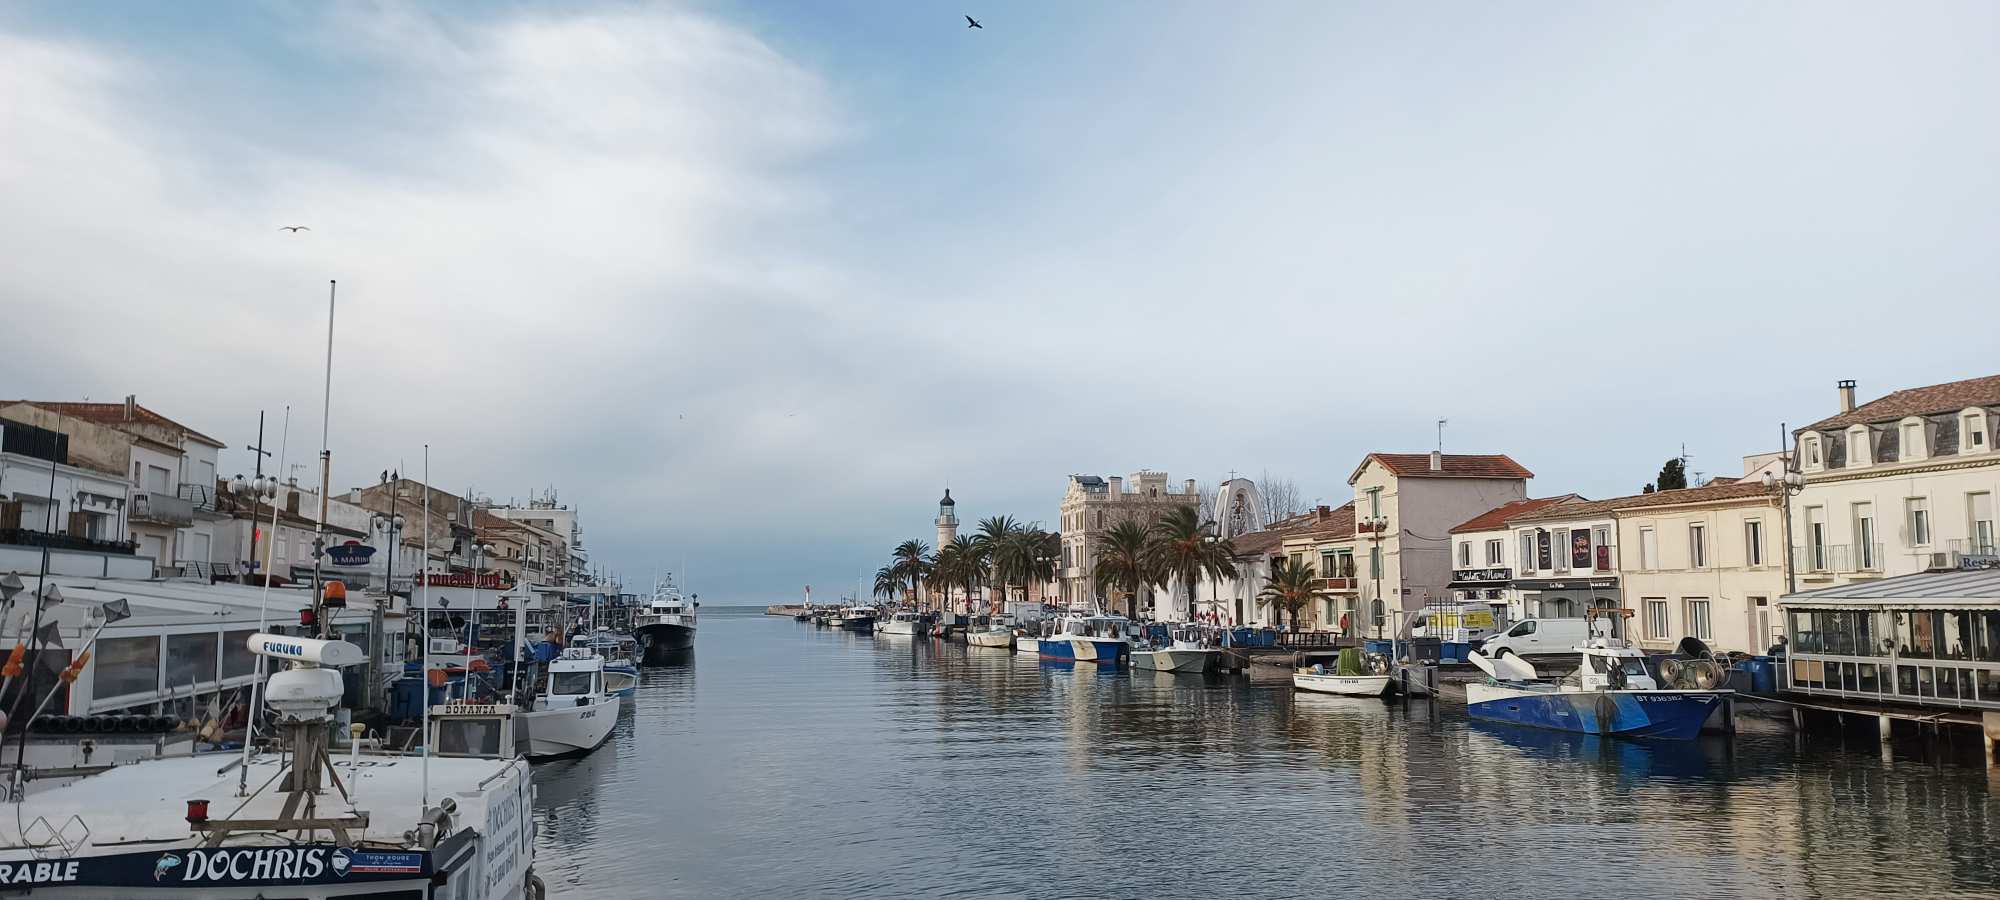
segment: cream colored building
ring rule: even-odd
[[[1699,638],[1715,650],[1761,654],[1775,641],[1783,626],[1775,605],[1785,591],[1781,500],[1758,479],[1625,497],[1601,503],[1613,511],[1623,552],[1618,555],[1618,574],[1625,607],[1634,611],[1629,634],[1646,649],[1670,650],[1684,635]]]
[[[1446,598],[1452,577],[1450,529],[1484,512],[1526,497],[1526,482],[1534,475],[1506,455],[1462,455],[1434,453],[1405,454],[1371,453],[1356,467],[1348,482],[1355,488],[1354,510],[1357,545],[1358,593],[1364,615],[1358,627],[1371,636],[1385,635],[1390,625],[1388,611],[1398,606],[1406,612],[1416,611],[1434,599]]]
[[[1362,629],[1357,573],[1358,542],[1355,530],[1354,505],[1351,501],[1336,508],[1321,506],[1302,517],[1304,521],[1290,530],[1281,543],[1279,552],[1294,565],[1311,565],[1317,575],[1316,600],[1299,612],[1299,621],[1285,620],[1285,624],[1299,630],[1337,631],[1341,616],[1348,616],[1354,633]],[[1266,604],[1259,612],[1269,621],[1276,622],[1279,611]]]
[[[1898,391],[1857,407],[1853,381],[1840,381],[1838,413],[1795,432],[1805,487],[1790,503],[1798,590],[1957,566],[1965,556],[1996,556],[1996,497],[2000,497],[2000,453],[1994,449],[2000,430],[2000,375]]]
[[[1060,529],[1062,552],[1058,572],[1062,602],[1067,606],[1089,608],[1108,599],[1099,596],[1093,581],[1095,556],[1105,532],[1120,521],[1136,521],[1149,526],[1169,510],[1183,506],[1200,509],[1200,502],[1193,479],[1184,480],[1179,491],[1172,489],[1167,473],[1145,470],[1132,474],[1130,489],[1123,478],[1072,474],[1060,508]],[[1156,587],[1141,588],[1140,609],[1153,603]]]

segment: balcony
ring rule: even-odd
[[[1331,577],[1314,579],[1314,591],[1352,591],[1356,589],[1356,579],[1351,576],[1346,577]]]
[[[133,522],[179,528],[193,525],[195,505],[192,501],[175,496],[150,492],[133,492],[129,519]]]
[[[1856,545],[1823,545],[1794,548],[1794,568],[1798,573],[1831,575],[1842,574],[1877,573],[1883,570],[1884,544],[1877,543]]]
[[[1993,540],[1968,539],[1955,539],[1948,542],[1949,552],[1961,558],[1968,556],[1991,556],[2000,555],[2000,545]]]
[[[216,513],[216,486],[190,483],[181,483],[176,492],[179,498],[190,502],[194,511],[198,513]]]
[[[14,545],[40,548],[45,545],[53,550],[70,550],[123,555],[136,555],[136,544],[132,542],[107,541],[61,534],[52,534],[26,529],[0,529],[0,545]]]

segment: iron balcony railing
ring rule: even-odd
[[[147,491],[149,492],[133,492],[130,519],[135,522],[158,524],[173,527],[185,527],[194,523],[194,504],[189,500],[175,496]]]
[[[216,512],[215,486],[190,483],[180,483],[177,490],[177,496],[181,499],[189,501],[196,512]]]
[[[1794,548],[1794,570],[1803,573],[1837,574],[1879,572],[1883,570],[1885,546],[1881,543],[1852,545],[1842,544],[1823,544]]]
[[[1975,539],[1956,539],[1948,541],[1948,547],[1951,552],[1960,556],[1987,556],[2000,555],[2000,541]]]
[[[61,534],[53,534],[27,529],[0,529],[0,545],[13,545],[39,547],[46,546],[52,549],[74,550],[125,555],[136,555],[137,544],[132,542],[107,541]]]

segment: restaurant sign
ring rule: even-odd
[[[1488,583],[1493,582],[1508,582],[1512,576],[1512,571],[1510,567],[1489,567],[1470,569],[1454,569],[1452,576],[1452,582]]]

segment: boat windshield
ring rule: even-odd
[[[551,693],[558,695],[582,695],[591,693],[594,673],[587,671],[557,672],[552,675]]]
[[[1605,673],[1615,667],[1621,668],[1627,676],[1646,676],[1651,675],[1646,668],[1642,657],[1608,657],[1593,654],[1589,657],[1592,672]]]
[[[436,753],[444,755],[500,756],[501,721],[494,719],[445,719],[437,722],[438,739]]]

